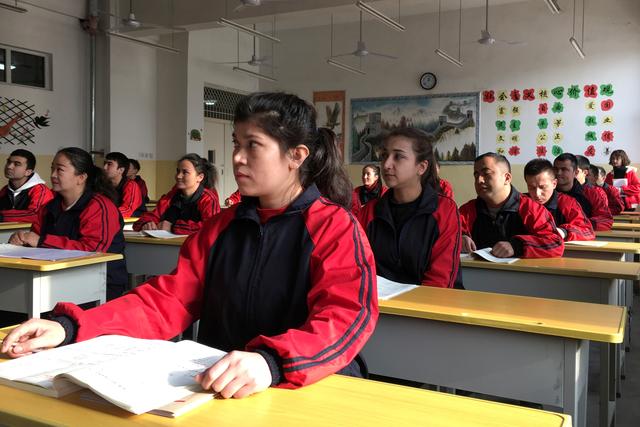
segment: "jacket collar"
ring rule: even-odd
[[[301,212],[305,210],[321,196],[316,184],[313,184],[307,188],[288,206],[283,215],[289,215]],[[238,204],[235,216],[236,219],[248,219],[260,223],[260,219],[257,212],[258,204],[258,198],[256,197],[242,196],[242,203]]]
[[[438,204],[438,194],[429,184],[423,187],[420,197],[419,195],[419,203],[416,211],[416,215],[431,214],[437,210]],[[391,224],[393,224],[393,218],[391,214],[391,205],[394,191],[391,187],[380,199],[380,200],[375,207],[375,216],[382,218]]]
[[[176,192],[172,199],[172,204],[176,204],[181,207],[198,201],[201,197],[204,191],[204,187],[201,183],[194,193],[190,197],[185,197],[181,191],[176,189]]]
[[[500,209],[499,212],[518,212],[520,207],[521,195],[519,191],[512,184],[510,193],[506,201]],[[478,212],[484,214],[489,215],[489,210],[486,204],[486,202],[479,197],[477,197],[476,202],[476,208]]]
[[[555,189],[550,199],[546,202],[544,206],[549,210],[553,211],[557,210],[558,206],[558,193]]]
[[[94,194],[92,190],[87,189],[80,197],[78,200],[67,212],[80,212],[84,210],[86,206],[93,197]],[[62,206],[62,196],[58,194],[56,195],[51,203],[47,205],[47,209],[55,215],[64,212]]]

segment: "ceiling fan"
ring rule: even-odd
[[[480,44],[485,45],[492,45],[496,43],[496,42],[511,45],[522,45],[526,43],[519,41],[509,41],[497,39],[492,36],[488,29],[489,7],[489,0],[486,0],[485,5],[485,28],[481,30],[481,37],[476,41]]]
[[[334,55],[330,58],[334,58],[348,56],[355,56],[361,58],[368,56],[375,56],[384,58],[389,59],[399,59],[395,56],[376,52],[369,51],[366,47],[365,43],[363,40],[363,13],[364,12],[360,11],[359,24],[359,39],[357,42],[356,50],[352,52],[342,54]]]
[[[187,29],[171,25],[163,25],[149,22],[138,19],[134,11],[133,0],[129,0],[129,9],[128,14],[124,17],[120,17],[119,15],[102,11],[100,13],[112,16],[117,19],[117,24],[112,30],[124,31],[147,29],[167,29],[167,30],[184,32]],[[169,16],[173,17],[173,0],[170,4]]]
[[[238,60],[234,61],[226,62],[218,62],[215,64],[236,64],[234,65],[243,64],[247,64],[251,66],[264,66],[274,68],[274,66],[269,62],[271,58],[270,56],[263,56],[261,57],[257,56],[256,47],[256,36],[253,36],[253,51],[250,59],[246,61],[239,61],[239,54],[238,56]],[[239,32],[238,34],[238,51],[239,49]],[[255,23],[252,28],[255,30]]]

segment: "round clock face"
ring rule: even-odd
[[[435,86],[437,82],[436,76],[433,73],[427,72],[423,74],[422,75],[420,79],[420,85],[423,89],[428,90],[433,89]]]

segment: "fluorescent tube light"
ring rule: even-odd
[[[548,7],[552,14],[557,14],[561,13],[561,10],[556,0],[545,0],[546,3]]]
[[[461,68],[463,67],[463,66],[462,62],[455,58],[449,55],[449,54],[438,48],[436,50],[435,48],[435,53],[444,59]]]
[[[258,78],[272,82],[277,82],[277,79],[274,78],[263,74],[257,73],[247,69],[241,67],[235,66],[233,68],[234,71],[240,71],[247,74],[252,76]]]
[[[572,36],[569,40],[571,44],[576,51],[582,60],[583,59],[585,58],[585,54],[581,47],[578,43],[576,39]]]
[[[115,37],[130,41],[136,43],[173,53],[181,53],[181,51],[172,47],[147,41],[133,37],[120,33],[109,31],[105,33],[111,37]]]
[[[361,70],[358,69],[343,63],[330,58],[325,61],[329,64],[341,69],[357,74],[363,75],[367,74]]]
[[[18,6],[16,0],[15,5],[13,5],[1,2],[0,3],[0,8],[8,10],[19,13],[26,13],[28,10],[25,8]]]
[[[402,25],[398,22],[390,18],[376,9],[367,4],[362,1],[357,1],[356,6],[365,12],[369,14],[381,22],[394,29],[401,32],[406,30],[406,27]]]
[[[278,43],[282,41],[275,37],[270,35],[253,29],[254,28],[247,27],[236,22],[227,19],[222,17],[218,18],[218,23],[225,26],[230,27],[243,32],[272,41]]]

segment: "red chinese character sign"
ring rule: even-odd
[[[595,162],[608,162],[608,154],[615,149],[616,137],[614,122],[616,107],[614,84],[610,83],[586,82],[572,82],[546,87],[533,87],[529,86],[500,88],[489,88],[481,92],[483,120],[483,125],[480,152],[495,151],[508,157],[513,163],[522,164],[535,157],[552,158],[565,152],[570,152],[587,156]]]

